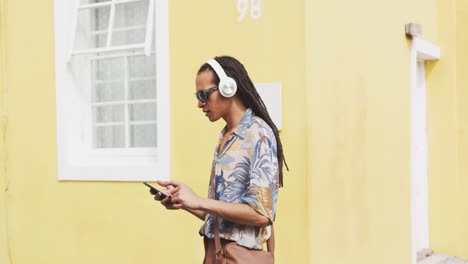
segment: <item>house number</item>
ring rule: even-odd
[[[261,0],[237,0],[237,9],[239,14],[238,21],[239,22],[243,21],[248,14],[250,14],[251,19],[258,20],[262,15],[261,4]]]

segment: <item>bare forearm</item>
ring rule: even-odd
[[[198,218],[203,221],[205,220],[206,212],[205,212],[201,210],[189,209],[185,209],[185,210]]]
[[[218,216],[224,219],[235,223],[256,226],[267,226],[270,222],[268,218],[255,211],[255,210],[248,205],[237,203],[229,203],[201,197],[195,194],[189,187],[182,183],[170,181],[166,182],[158,181],[158,184],[164,187],[173,186],[174,188],[170,190],[170,195],[172,204],[171,208],[176,209],[184,209],[196,216],[203,221],[207,213]]]
[[[245,204],[235,203],[228,203],[216,200],[208,199],[203,199],[200,204],[199,210],[208,213],[215,215],[224,219],[235,223],[256,226],[267,226],[269,223],[269,219],[262,215],[257,212],[249,206]]]

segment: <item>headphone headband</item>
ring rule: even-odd
[[[210,65],[214,70],[220,79],[220,80],[223,79],[227,78],[227,76],[222,67],[215,59],[209,59],[209,60],[205,62]]]

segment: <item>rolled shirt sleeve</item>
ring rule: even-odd
[[[278,193],[278,165],[276,141],[273,133],[270,129],[260,125],[258,129],[253,134],[251,140],[253,145],[250,167],[250,180],[246,191],[240,201],[249,205],[256,211],[269,219],[271,224],[274,220],[276,211],[276,205]]]

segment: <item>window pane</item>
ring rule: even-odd
[[[109,2],[112,0],[81,0],[80,3],[82,5],[89,4],[100,3],[105,2]]]
[[[136,44],[143,43],[145,40],[145,33],[146,33],[144,28],[138,28],[136,29],[128,29],[116,31],[113,32],[111,46],[121,46],[131,44]]]
[[[120,101],[124,100],[124,87],[123,82],[119,81],[110,81],[112,82],[97,83],[94,85],[93,102],[103,102],[116,101]]]
[[[142,0],[142,1],[126,3],[116,4],[116,9],[114,25],[115,28],[119,28],[133,26],[146,26],[148,9],[148,0]]]
[[[92,65],[93,67],[92,71],[94,75],[94,80],[103,80],[112,81],[123,80],[124,72],[124,64],[123,57],[118,57],[114,58],[107,58],[94,60]]]
[[[116,5],[115,19],[113,27],[112,43],[111,44],[112,46],[116,46],[140,43],[144,43],[146,34],[146,24],[148,9],[148,0],[143,1],[120,4]]]
[[[125,117],[124,114],[124,106],[123,104],[119,104],[117,105],[95,106],[93,110],[94,114],[94,119],[96,123],[117,122],[123,122]]]
[[[155,57],[154,55],[150,56],[140,55],[139,56],[135,56],[129,57],[129,76],[130,78],[139,77],[154,77],[156,73],[155,70],[156,70],[155,63]]]
[[[123,125],[121,126],[114,126],[96,127],[95,134],[96,132],[95,143],[96,148],[121,148],[125,147],[124,127]]]
[[[157,134],[156,125],[154,124],[146,124],[144,125],[131,125],[130,128],[130,147],[156,147],[157,145]]]
[[[132,121],[155,121],[156,119],[156,103],[136,103],[134,104],[129,104],[129,120]]]
[[[156,81],[154,80],[132,80],[134,81],[130,81],[129,99],[131,100],[140,99],[155,99],[156,97]]]
[[[98,48],[105,47],[106,43],[108,24],[109,24],[110,6],[105,6],[103,7],[80,9],[78,13],[76,35],[75,41],[74,45],[76,50]]]

